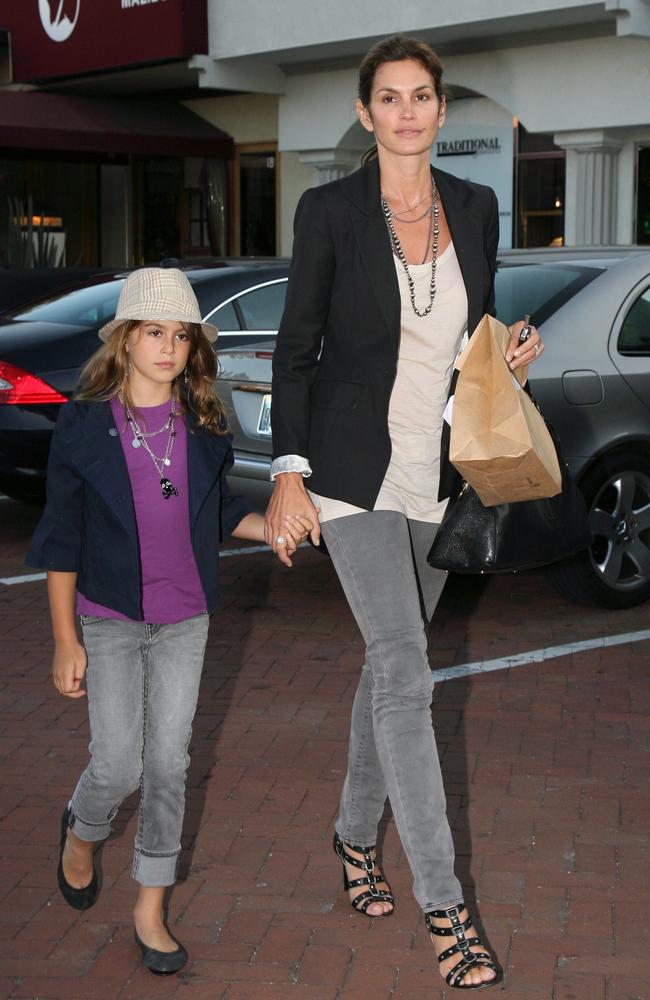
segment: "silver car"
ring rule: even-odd
[[[531,384],[542,411],[558,433],[565,458],[587,501],[594,540],[590,551],[547,569],[558,589],[569,599],[612,607],[630,607],[650,598],[650,252],[621,247],[581,250],[505,251],[500,256],[496,284],[497,315],[506,324],[529,313],[545,339],[546,351],[531,370]],[[218,390],[230,410],[236,460],[232,475],[233,487],[263,505],[270,494],[269,471],[271,448],[271,365],[274,339],[245,348],[219,352],[221,372]]]

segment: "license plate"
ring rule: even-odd
[[[271,436],[271,394],[267,394],[263,398],[257,430],[258,434],[266,436]]]

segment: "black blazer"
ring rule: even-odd
[[[295,220],[295,239],[285,307],[273,359],[273,457],[291,454],[307,457],[313,471],[308,485],[317,493],[370,510],[374,505],[390,460],[391,448],[387,419],[390,397],[397,369],[400,332],[400,304],[399,287],[380,199],[378,160],[374,159],[348,177],[305,191],[298,205]],[[498,205],[492,189],[460,179],[433,168],[468,296],[468,328],[471,334],[485,312],[494,314],[494,279],[498,239]],[[441,446],[440,500],[454,493],[461,479],[448,461],[449,428],[444,424]]]
[[[134,620],[142,620],[142,590],[138,532],[127,464],[108,402],[71,401],[62,407],[54,431],[47,471],[47,505],[34,534],[25,562],[30,567],[78,573],[77,589],[90,600],[119,611]],[[192,413],[185,415],[189,431],[187,439],[189,516],[192,547],[208,610],[211,614],[217,604],[219,590],[218,545],[251,509],[247,502],[229,491],[225,477],[233,462],[230,435],[218,436],[196,426]]]

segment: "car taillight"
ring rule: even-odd
[[[254,357],[261,359],[273,359],[273,351],[256,351]]]
[[[67,397],[38,377],[12,364],[0,360],[0,404],[58,404],[67,402]]]

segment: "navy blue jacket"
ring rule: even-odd
[[[91,601],[114,609],[135,620],[142,620],[142,588],[138,532],[128,470],[109,402],[70,401],[62,407],[53,436],[47,474],[47,504],[28,551],[26,565],[54,571],[77,572],[77,588]],[[230,435],[220,436],[196,426],[193,415],[186,414],[187,436],[190,529],[192,546],[209,613],[213,612],[218,600],[218,545],[251,509],[245,500],[229,492],[225,477],[233,462]]]

